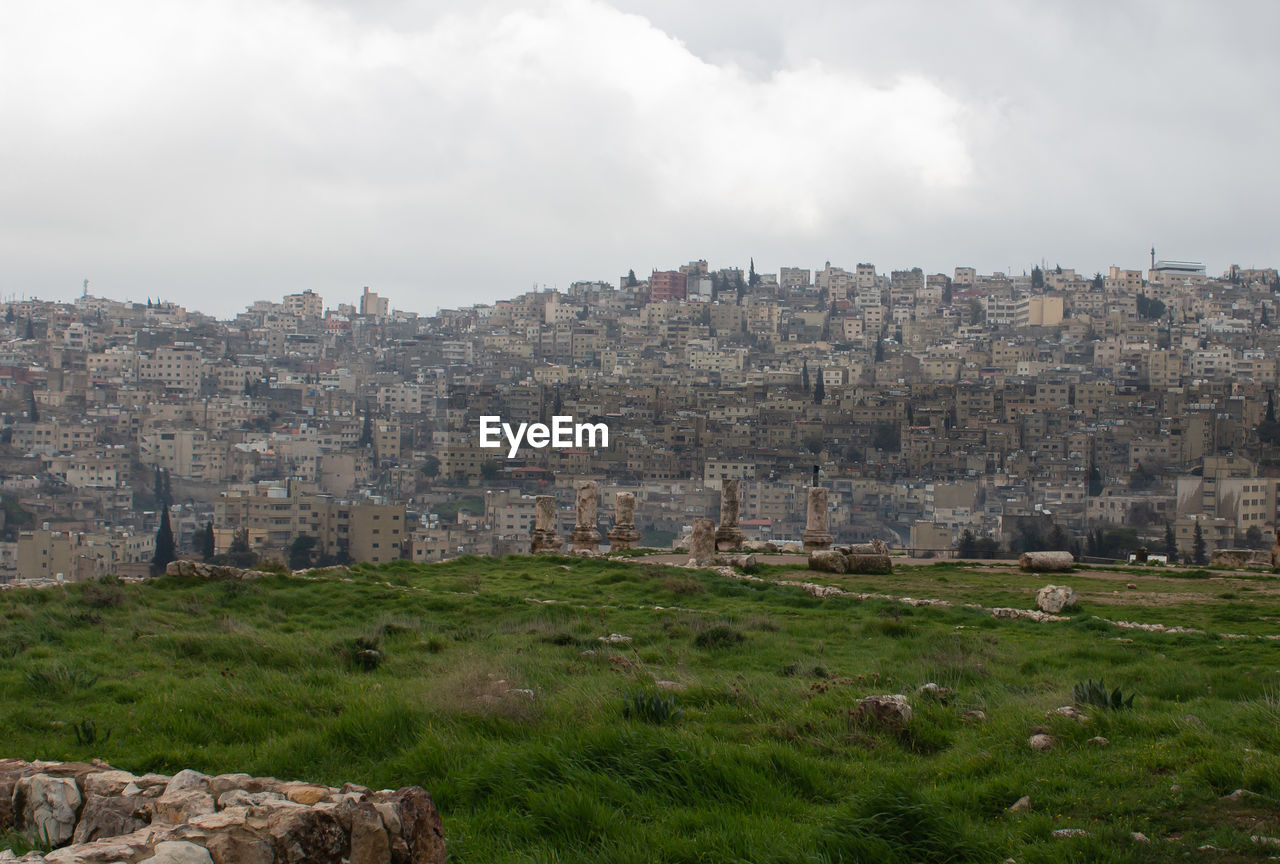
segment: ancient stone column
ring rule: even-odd
[[[573,552],[596,551],[601,540],[601,535],[597,527],[598,492],[596,481],[581,481],[576,484],[577,500],[577,516],[575,526],[570,536]]]
[[[635,508],[635,498],[632,493],[620,492],[616,496],[615,525],[608,533],[611,550],[635,549],[640,536],[635,524],[634,518]]]
[[[740,479],[723,479],[721,495],[720,524],[715,533],[716,550],[729,550],[739,548],[743,540],[743,534],[739,527],[739,511]]]
[[[536,496],[535,525],[532,533],[531,544],[531,554],[554,554],[560,552],[562,545],[562,540],[556,535],[556,503],[554,495]]]
[[[690,545],[690,557],[692,562],[699,566],[713,565],[715,561],[715,525],[712,520],[703,518],[693,519],[693,527]]]
[[[811,551],[830,548],[832,541],[832,537],[828,530],[827,491],[824,487],[814,487],[808,488],[807,505],[807,515],[806,528],[802,536],[803,546],[806,551]]]

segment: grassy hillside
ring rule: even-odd
[[[431,791],[443,813],[451,855],[458,861],[993,862],[1261,860],[1277,851],[1249,837],[1280,834],[1280,641],[1217,635],[1280,633],[1280,595],[1272,578],[1154,570],[1030,577],[1002,567],[933,566],[898,570],[891,577],[792,575],[765,567],[766,578],[808,578],[854,590],[951,599],[953,608],[916,608],[888,601],[818,600],[797,589],[648,564],[549,558],[510,558],[368,568],[314,578],[274,577],[252,582],[194,582],[165,578],[144,585],[98,584],[0,594],[0,755],[50,759],[102,758],[132,771],[227,771],[383,787],[418,783]],[[1083,606],[1064,624],[998,620],[963,603],[1032,608],[1035,589],[1051,580],[1072,584]],[[1072,701],[1072,684],[1098,677],[1137,696],[1131,711],[1082,706],[1087,723],[1045,713]],[[859,722],[850,711],[862,695],[909,693],[916,714],[904,730],[878,729]],[[1176,635],[1117,629],[1096,617],[1202,627],[1206,635]],[[1054,735],[1058,746],[1038,754],[1026,742],[1036,730]],[[929,681],[949,690],[941,699],[915,692]],[[1054,838],[1059,828],[1085,828],[1088,837]],[[1029,812],[1006,811],[1023,794],[1032,798]],[[1238,787],[1256,794],[1224,801]]]

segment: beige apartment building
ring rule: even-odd
[[[69,581],[84,581],[118,574],[124,565],[146,565],[155,556],[155,536],[149,532],[89,533],[45,530],[21,531],[18,542],[18,576],[24,579],[60,578]]]
[[[257,489],[232,489],[215,502],[215,528],[220,529],[247,529],[252,544],[264,549],[284,550],[299,536],[305,534],[317,538],[316,552],[323,555],[338,555],[344,547],[353,560],[379,563],[400,559],[405,535],[405,506],[336,499],[329,496],[298,493],[282,486],[271,486],[261,491]]]

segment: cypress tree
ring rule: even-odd
[[[152,563],[154,573],[163,573],[170,562],[176,559],[174,538],[171,526],[168,508],[162,509],[161,522],[156,534],[155,551]]]

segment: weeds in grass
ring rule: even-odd
[[[678,707],[674,695],[660,693],[655,691],[637,690],[625,694],[623,702],[623,717],[630,719],[635,719],[658,725],[679,722],[683,717],[683,710]]]
[[[382,646],[381,632],[373,634],[361,636],[342,642],[335,646],[335,650],[351,668],[367,672],[376,670],[385,658]]]
[[[1109,693],[1102,680],[1089,679],[1073,685],[1073,696],[1075,703],[1083,705],[1090,705],[1107,710],[1121,710],[1132,709],[1135,694],[1130,694],[1126,699],[1118,686]]]
[[[72,728],[78,745],[83,746],[90,746],[107,743],[111,736],[111,729],[106,730],[105,734],[100,734],[93,719],[86,719],[78,723],[73,724]]]
[[[104,581],[99,583],[89,582],[84,585],[81,594],[81,601],[88,606],[95,609],[101,609],[114,608],[122,605],[125,599],[124,591],[116,584]]]
[[[697,647],[709,650],[716,650],[734,647],[745,641],[745,635],[733,627],[726,624],[720,624],[711,626],[697,634],[693,640],[693,644]]]
[[[691,577],[672,575],[662,578],[661,585],[665,590],[678,595],[691,595],[705,592],[706,588],[703,583]]]
[[[27,649],[26,641],[16,634],[10,633],[0,635],[0,659],[9,659],[17,656]]]
[[[81,690],[89,689],[97,683],[99,676],[78,667],[58,663],[45,669],[30,670],[25,673],[24,679],[29,690],[38,697],[52,698],[74,694]]]

